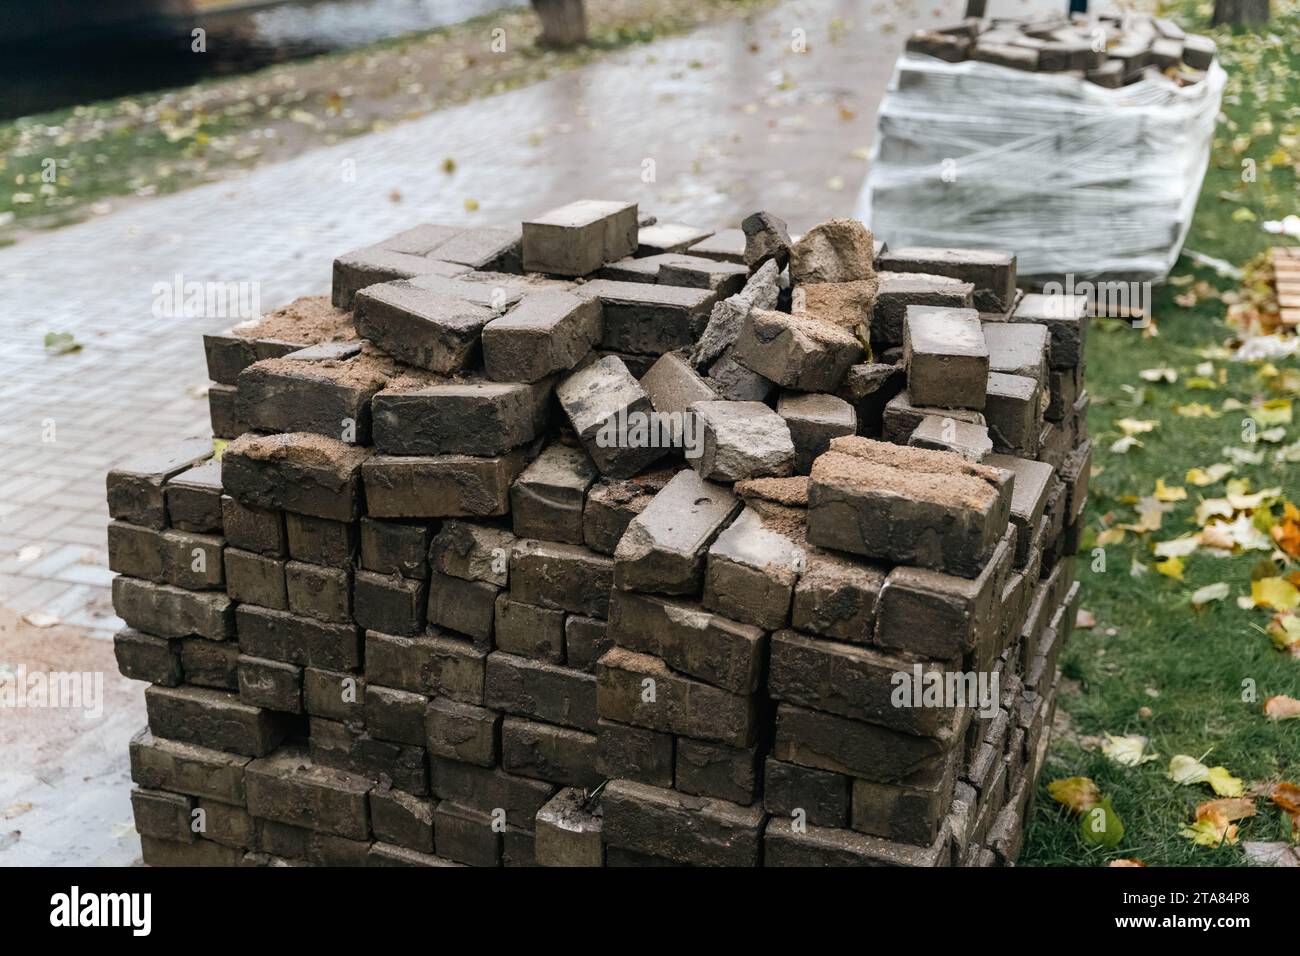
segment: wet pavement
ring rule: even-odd
[[[536,85],[415,120],[234,179],[133,205],[111,215],[36,237],[0,252],[0,329],[8,372],[0,384],[0,554],[0,603],[18,614],[52,615],[107,642],[118,623],[109,604],[105,545],[104,473],[135,452],[208,431],[202,334],[235,324],[230,316],[178,318],[154,315],[155,283],[258,282],[263,311],[302,295],[328,291],[332,257],[421,221],[476,225],[508,224],[580,197],[635,199],[645,213],[715,228],[728,227],[759,207],[772,210],[798,231],[831,216],[851,214],[865,171],[875,112],[906,34],[914,28],[960,19],[965,4],[957,2],[870,4],[845,0],[794,0],[750,20],[729,21],[631,51]],[[144,725],[143,695],[137,692],[85,736],[77,765],[41,756],[40,787],[27,797],[6,787],[0,798],[67,806],[69,827],[76,788],[122,771],[127,728]],[[19,840],[5,849],[6,820],[0,819],[0,863],[131,862],[139,850],[132,837],[105,829],[99,843]],[[70,333],[83,348],[55,356],[42,346],[49,332]],[[991,14],[1057,9],[1056,4],[992,0]],[[445,158],[455,159],[454,174],[441,171]]]

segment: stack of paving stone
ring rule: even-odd
[[[953,62],[977,60],[1019,70],[1043,73],[1073,73],[1106,88],[1117,88],[1139,81],[1150,71],[1167,74],[1180,85],[1192,85],[1203,80],[1214,59],[1217,44],[1209,37],[1188,33],[1169,19],[1131,13],[1123,15],[1103,15],[1092,21],[1085,16],[1031,20],[1019,18],[968,19],[952,27],[917,31],[906,41],[906,50]]]
[[[581,200],[508,231],[421,226],[335,260],[332,300],[306,299],[206,342],[219,447],[197,438],[109,473],[110,547],[121,672],[145,682],[149,726],[131,742],[133,800],[146,863],[236,865],[988,865],[1013,863],[1056,706],[1057,656],[1074,620],[1073,560],[1088,477],[1081,300],[1020,294],[1012,255],[963,250],[887,249],[855,220],[831,220],[792,242],[781,219],[762,212],[719,234],[639,218],[635,204]],[[984,697],[920,699],[926,675],[980,677]],[[918,700],[896,699],[911,680]]]

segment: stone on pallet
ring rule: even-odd
[[[598,803],[593,803],[582,789],[572,787],[562,789],[538,811],[536,819],[536,835],[535,856],[537,865],[545,867],[600,867],[604,865],[604,844],[602,838],[602,812]]]
[[[532,388],[526,384],[482,381],[443,383],[414,388],[387,389],[374,396],[374,444],[377,452],[386,455],[435,455],[453,454],[483,456],[501,455],[532,440],[536,433],[536,397]]]
[[[735,346],[734,357],[740,364],[778,384],[803,391],[833,392],[840,386],[850,366],[860,361],[863,355],[863,348],[852,333],[815,318],[753,308],[746,318]]]
[[[993,452],[994,445],[987,426],[963,421],[948,416],[926,415],[909,437],[907,444],[914,447],[954,453],[969,461],[980,462]]]
[[[907,386],[911,400],[919,404],[948,408],[983,409],[989,370],[989,355],[978,314],[974,310],[908,306],[904,325],[904,359],[907,369]]]
[[[794,473],[807,475],[814,459],[826,450],[831,439],[839,436],[856,434],[857,418],[854,407],[842,398],[823,393],[803,393],[783,391],[777,403],[776,412],[785,421],[794,444],[796,455]]]
[[[667,449],[654,443],[637,441],[638,437],[655,438],[647,433],[646,424],[653,409],[650,399],[622,361],[615,356],[606,356],[563,379],[556,387],[556,395],[574,430],[602,474],[614,477],[630,477],[661,456]]]
[[[524,538],[539,538],[579,545],[583,543],[583,510],[587,490],[597,477],[597,472],[587,454],[581,449],[554,443],[546,448],[521,474],[511,487],[511,514],[515,534]]]
[[[523,452],[516,451],[492,457],[479,457],[456,454],[429,456],[374,455],[361,468],[369,516],[383,518],[484,517],[505,515],[509,509],[509,487],[526,463]]]
[[[490,708],[512,714],[591,733],[596,730],[596,677],[588,673],[497,651],[488,656],[485,689],[485,703]]]
[[[189,686],[171,688],[152,685],[144,692],[150,730],[159,737],[250,757],[260,757],[272,751],[285,737],[288,727],[283,716],[240,701],[238,694],[227,691]]]
[[[744,263],[753,271],[769,260],[775,260],[778,270],[784,269],[790,259],[791,242],[786,223],[782,220],[768,212],[757,212],[745,218],[741,225],[745,238]]]
[[[477,353],[481,334],[484,328],[497,314],[492,308],[448,295],[444,291],[424,288],[412,281],[403,280],[370,286],[357,293],[355,314],[358,333],[396,359],[418,368],[442,374],[454,372],[468,365]]]
[[[740,508],[740,501],[727,489],[705,481],[693,471],[683,471],[675,475],[646,508],[630,522],[615,552],[615,585],[621,589],[676,594],[696,594],[700,586],[707,548]]]
[[[223,455],[222,477],[225,491],[245,505],[291,511],[322,518],[349,521],[356,517],[360,507],[360,479],[362,463],[370,456],[370,450],[311,433],[292,433],[261,436],[249,433],[228,444]]]
[[[192,438],[159,452],[141,454],[119,465],[108,472],[106,483],[109,514],[111,518],[144,527],[160,529],[167,527],[167,513],[164,488],[165,483],[212,456],[212,442],[204,438]]]
[[[221,592],[196,592],[168,585],[152,583],[118,575],[112,582],[113,606],[118,616],[128,625],[145,633],[167,638],[195,635],[217,642],[235,636],[234,604],[226,594]]]
[[[760,836],[764,815],[759,807],[741,807],[723,800],[695,797],[626,780],[615,780],[602,791],[604,837],[608,845],[648,855],[700,866],[757,866],[760,856]]]
[[[1046,326],[1050,334],[1049,364],[1052,369],[1068,369],[1083,365],[1089,306],[1087,296],[1078,294],[1056,294],[1026,293],[1010,317],[1010,322],[1040,324]]]
[[[782,417],[760,402],[703,401],[693,404],[689,410],[696,421],[697,447],[687,449],[689,464],[706,480],[729,483],[751,478],[785,476],[792,472],[795,460],[795,447],[788,427]]]
[[[991,371],[988,376],[984,413],[989,434],[997,451],[1029,458],[1035,457],[1038,453],[1041,424],[1040,386],[1033,378]]]
[[[833,439],[830,450],[814,463],[809,489],[808,540],[816,545],[898,563],[909,563],[970,577],[977,576],[1007,527],[1012,479],[1003,472],[972,463],[949,453],[902,447],[858,437]]]
[[[796,629],[834,639],[860,644],[873,642],[876,608],[886,577],[886,570],[857,560],[849,560],[829,552],[814,549],[807,555],[807,564],[795,587],[792,608],[791,623]]]
[[[981,311],[1005,312],[1011,308],[1016,295],[1016,256],[1004,252],[964,249],[947,249],[924,247],[910,247],[889,250],[880,257],[879,265],[882,271],[946,276],[974,285],[974,306]]]
[[[637,248],[638,218],[636,204],[594,200],[580,200],[557,208],[522,224],[523,241],[522,264],[525,271],[568,276],[582,276],[594,272],[604,264],[633,254]]]
[[[850,779],[842,774],[802,766],[778,760],[768,756],[764,768],[764,809],[775,816],[797,817],[814,826],[847,828],[850,818]]]
[[[506,314],[490,321],[483,329],[482,338],[483,357],[488,377],[494,380],[512,382],[536,382],[558,373],[570,371],[600,340],[603,332],[600,303],[563,290],[543,289],[529,292],[516,307]]]
[[[746,507],[730,526],[720,533],[708,551],[703,597],[704,606],[734,620],[771,630],[783,627],[788,619],[794,587],[806,558],[801,531],[796,538],[776,528],[767,527],[760,513]],[[624,595],[615,595],[616,605]]]

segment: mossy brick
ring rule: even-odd
[[[614,561],[581,546],[528,539],[515,541],[510,558],[510,594],[512,598],[529,604],[602,618],[608,615],[609,593],[615,577]]]
[[[613,644],[635,652],[660,658],[673,670],[737,694],[751,693],[758,688],[767,652],[767,634],[758,627],[737,622],[705,610],[697,604],[615,590],[612,599],[608,634]]]
[[[629,479],[600,478],[589,489],[583,513],[583,539],[586,546],[603,555],[613,555],[622,536],[631,520],[643,510],[672,477],[674,472],[666,468],[659,468]]]
[[[584,790],[575,786],[561,790],[539,810],[536,818],[535,859],[537,865],[547,867],[604,867],[604,846],[602,836],[602,813],[598,801],[589,800]]]
[[[675,774],[675,789],[684,793],[725,800],[742,805],[750,805],[756,797],[759,780],[757,771],[758,747],[738,748],[726,746],[715,742],[678,738],[676,745]]]
[[[250,757],[260,757],[271,752],[284,738],[290,726],[284,717],[261,708],[242,703],[236,693],[197,687],[169,688],[152,685],[144,692],[150,730],[159,737]]]
[[[372,631],[366,633],[366,683],[392,687],[477,705],[482,705],[487,652],[465,640],[437,634],[408,637],[382,634]]]
[[[359,534],[358,523],[353,521],[341,521],[288,512],[284,517],[289,556],[298,561],[334,568],[342,568],[350,566],[358,549]]]
[[[843,774],[803,766],[778,760],[770,756],[764,762],[764,809],[774,817],[798,818],[814,826],[845,828],[849,824],[851,779]]]
[[[340,521],[354,521],[360,509],[361,465],[371,455],[369,450],[315,434],[296,432],[262,436],[247,433],[229,444],[223,456],[223,484],[226,492],[246,505],[283,510]]]
[[[120,673],[126,678],[167,686],[178,686],[183,680],[179,642],[142,633],[130,627],[124,627],[115,633],[113,640],[115,659]]]
[[[943,737],[927,737],[910,734],[824,712],[783,703],[778,706],[772,755],[779,760],[881,782],[893,782],[932,768],[941,763],[951,748],[957,745],[961,724],[955,722]]]
[[[430,702],[427,696],[409,691],[385,687],[372,683],[367,688],[364,711],[367,732],[377,738],[424,747],[426,742],[426,712]]]
[[[395,789],[387,789],[376,787],[370,794],[369,803],[373,833],[375,840],[427,854],[432,854],[434,850],[433,802],[428,797],[417,797]]]
[[[552,443],[521,473],[511,486],[511,515],[514,533],[521,538],[535,538],[578,545],[583,544],[583,512],[587,490],[598,476],[596,468],[583,449]]]
[[[188,438],[170,447],[136,455],[111,469],[106,478],[108,508],[110,518],[146,527],[160,529],[168,526],[164,486],[172,478],[212,456],[212,440],[204,438]]]
[[[504,811],[506,822],[511,826],[529,830],[533,828],[537,811],[547,802],[557,789],[553,784],[508,773],[500,768],[489,768],[452,760],[436,758],[431,763],[431,776],[434,794],[441,799],[490,812],[499,809]]]
[[[726,801],[692,796],[625,780],[615,780],[602,791],[603,831],[607,845],[697,866],[757,866],[761,855],[762,827],[765,817],[760,807],[741,807]]]
[[[674,779],[675,740],[672,734],[603,719],[597,722],[597,769],[608,779],[626,779],[661,787],[672,787]]]
[[[238,683],[241,702],[275,711],[297,714],[304,713],[302,694],[303,668],[297,665],[244,655],[238,657]]]
[[[850,830],[814,826],[796,827],[792,820],[774,818],[764,831],[764,867],[855,867],[872,866],[922,868],[942,867],[950,864],[949,835],[945,829],[929,847],[917,847],[866,835]]]
[[[808,392],[834,392],[841,386],[851,366],[863,360],[864,350],[852,332],[812,317],[753,308],[744,320],[734,348],[734,358],[742,366],[782,386]]]
[[[416,522],[388,521],[364,516],[360,522],[360,564],[364,570],[384,575],[398,574],[411,579],[422,580],[428,577],[428,555],[432,529],[428,524]]]
[[[575,433],[602,474],[614,477],[630,477],[661,457],[667,450],[650,442],[634,442],[632,429],[654,410],[649,397],[623,361],[615,356],[605,356],[579,369],[560,381],[556,387],[556,396]]]
[[[414,278],[423,275],[454,277],[471,271],[469,266],[375,245],[352,251],[336,258],[333,262],[331,302],[336,308],[349,310],[355,308],[357,293],[362,289],[378,284]]]
[[[424,628],[428,587],[424,581],[404,577],[399,574],[382,574],[366,571],[357,571],[353,576],[353,613],[356,623],[364,629],[399,635],[413,635],[422,632]]]
[[[352,622],[352,573],[348,570],[327,567],[296,561],[290,561],[285,564],[286,585],[290,610],[296,614],[323,622],[337,624],[347,624]]]
[[[736,694],[671,671],[660,658],[615,647],[602,657],[597,666],[596,710],[601,718],[666,733],[706,740],[713,740],[736,747],[748,747],[754,743],[758,730],[758,702],[753,695]]]
[[[365,678],[357,674],[312,667],[305,667],[303,671],[303,689],[304,709],[311,717],[320,717],[338,721],[359,721],[364,720]]]
[[[886,568],[857,560],[852,560],[821,549],[810,549],[805,566],[795,587],[792,605],[791,622],[795,629],[833,639],[858,644],[870,644],[873,639],[877,603],[886,578]]]
[[[112,583],[113,606],[118,616],[128,625],[142,632],[161,637],[181,637],[195,635],[214,640],[223,640],[235,636],[234,603],[223,592],[197,592],[162,584],[157,584],[118,575]]]
[[[482,581],[503,587],[509,583],[510,555],[516,539],[508,529],[493,524],[455,520],[443,521],[440,529],[430,543],[429,562],[433,571],[470,581]]]
[[[536,382],[574,368],[600,340],[603,333],[600,302],[560,289],[541,289],[529,292],[511,311],[488,322],[482,332],[482,347],[486,374],[493,380],[511,382]]]
[[[192,827],[192,816],[196,803],[192,797],[162,791],[136,788],[132,790],[130,795],[136,831],[143,837],[186,843],[193,843],[197,838]]]
[[[773,528],[766,527],[760,513],[748,507],[714,540],[708,551],[702,602],[706,608],[741,623],[769,629],[784,627],[789,618],[793,590],[800,570],[806,563],[806,549],[802,544],[802,533],[796,539]]]
[[[386,455],[431,455],[456,454],[482,456],[499,455],[532,441],[536,433],[536,397],[532,387],[522,383],[474,380],[426,385],[418,388],[389,388],[374,396],[374,444],[378,453]]]
[[[594,732],[596,725],[596,676],[589,673],[496,651],[487,657],[484,703],[491,709],[588,732]]]
[[[251,757],[232,754],[205,746],[186,743],[157,736],[146,727],[132,737],[129,745],[131,779],[142,787],[192,795],[241,806],[245,803],[244,771]]]
[[[695,594],[700,590],[707,551],[714,539],[740,509],[741,503],[728,488],[703,480],[693,470],[683,470],[677,474],[629,524],[615,551],[615,584],[619,589],[674,594]]]
[[[283,611],[288,609],[284,561],[253,552],[227,548],[224,555],[228,596],[237,601]]]
[[[829,451],[815,462],[809,486],[808,541],[815,545],[897,563],[914,564],[968,577],[977,576],[1007,529],[1012,479],[1006,472],[966,461],[953,453],[901,447],[864,438],[835,438]]]
[[[953,720],[954,711],[948,707],[897,706],[895,702],[896,674],[905,674],[910,678],[918,666],[924,672],[936,671],[942,674],[941,667],[912,656],[889,654],[865,647],[824,640],[785,629],[772,634],[768,691],[774,699],[892,728],[906,733],[932,735],[943,732]]]
[[[222,496],[221,465],[219,460],[209,459],[175,475],[164,484],[164,495],[170,526],[183,531],[211,534],[222,534]]]
[[[223,531],[228,547],[241,549],[279,558],[286,554],[287,542],[284,514],[277,510],[246,506],[229,495],[222,496]]]
[[[398,280],[370,286],[358,292],[354,306],[358,333],[399,361],[440,374],[452,373],[469,365],[478,352],[479,338],[484,327],[497,313],[490,307],[447,295],[443,290],[421,288],[416,281]]]
[[[437,696],[428,702],[425,718],[426,746],[431,756],[487,767],[494,767],[498,764],[501,714],[485,708]]]
[[[570,614],[566,616],[564,623],[564,639],[565,663],[572,668],[594,672],[596,663],[606,650],[613,646],[613,642],[608,633],[608,622],[602,619]]]
[[[498,867],[501,861],[501,836],[491,813],[460,805],[445,799],[434,808],[434,825],[439,855],[457,862],[476,867]]]
[[[1007,312],[1014,303],[1016,295],[1016,257],[1008,252],[970,249],[950,249],[927,247],[890,248],[880,256],[878,263],[880,270],[889,272],[947,276],[972,285],[974,289],[973,305],[982,311],[993,312]]]
[[[255,656],[301,665],[333,670],[351,670],[359,667],[362,659],[360,632],[356,625],[328,623],[284,612],[245,604],[239,606],[236,612],[241,650]]]
[[[368,796],[372,784],[358,776],[315,765],[304,752],[286,747],[276,754],[250,762],[246,770],[248,809],[254,816],[356,840],[367,840],[370,836]]]
[[[179,651],[186,684],[190,684],[222,690],[238,690],[238,667],[240,648],[235,641],[214,641],[192,637],[178,640]]]
[[[363,471],[368,512],[372,517],[391,518],[489,517],[505,515],[509,509],[509,487],[526,463],[524,455],[516,451],[493,457],[479,457],[454,454],[434,456],[401,456],[375,455],[364,464]]]
[[[596,200],[579,200],[551,210],[522,223],[522,266],[525,271],[568,276],[583,276],[592,273],[608,262],[612,262],[634,253],[637,247],[638,217],[636,204]]]
[[[536,606],[511,599],[506,591],[497,596],[495,605],[494,640],[496,648],[511,654],[562,664],[565,662],[565,611]]]
[[[594,789],[604,779],[596,768],[597,738],[591,733],[515,717],[506,717],[501,724],[501,758],[503,768],[508,772],[557,784]]]

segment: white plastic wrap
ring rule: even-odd
[[[975,61],[952,63],[907,53],[899,60],[879,114],[877,140],[856,215],[892,246],[958,246],[1015,251],[1021,277],[1045,279],[1070,273],[1085,280],[1161,281],[1168,275],[1185,238],[1205,173],[1226,75],[1216,60],[1200,83],[1180,88],[1164,77],[1146,79],[1119,89],[1107,89],[1067,74],[1029,73]]]

